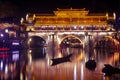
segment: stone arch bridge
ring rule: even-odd
[[[46,45],[45,45],[47,49],[48,52],[46,53],[52,53],[50,54],[55,53],[53,54],[57,53],[61,53],[60,49],[62,44],[66,44],[67,47],[71,47],[80,48],[88,49],[97,47],[101,48],[99,47],[103,47],[103,45],[102,46],[100,45],[101,43],[102,45],[101,40],[107,40],[105,41],[109,40],[113,42],[113,43],[111,44],[116,45],[120,43],[115,39],[114,40],[114,36],[115,32],[106,31],[102,32],[104,31],[55,31],[45,30],[47,31],[43,30],[45,31],[40,31],[28,32],[28,37],[37,36],[41,37],[42,38],[46,41]],[[106,43],[105,47],[107,45]],[[62,47],[64,47],[63,45]]]

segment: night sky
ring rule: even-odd
[[[118,13],[120,10],[120,0],[0,0],[0,17],[10,16],[12,15],[23,16],[27,14],[28,13],[52,13],[52,11],[57,9],[58,8],[72,8],[70,7],[75,8],[86,8],[86,10],[90,10],[90,12],[114,12]]]

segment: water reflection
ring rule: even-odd
[[[20,68],[19,65],[20,67],[19,60],[19,56],[20,58],[19,51],[3,51],[1,52],[0,53],[0,57],[1,55],[0,60],[0,76],[1,80],[8,79],[17,79],[19,76],[19,72]]]
[[[119,52],[117,51],[103,50],[93,50],[93,53],[85,53],[87,52],[82,49],[76,48],[71,48],[70,47],[69,52],[73,54],[70,58],[71,62],[65,62],[60,64],[54,65],[56,66],[51,66],[51,61],[52,57],[50,58],[49,56],[54,56],[47,53],[46,53],[45,49],[39,48],[30,49],[21,51],[4,51],[0,52],[0,76],[1,80],[5,80],[3,79],[10,80],[31,80],[69,80],[67,79],[72,80],[116,80],[120,78],[120,76],[118,73],[116,76],[116,74],[111,77],[105,77],[103,73],[102,74],[102,69],[104,66],[104,64],[109,64],[115,67],[119,67],[120,65],[119,61],[120,61],[119,56],[120,58]],[[95,65],[97,65],[94,71],[91,71],[85,67],[85,63],[89,60],[95,60],[97,64]]]
[[[32,59],[35,60],[42,58],[45,58],[46,57],[46,53],[45,48],[30,48],[32,49],[28,49],[26,53],[29,55],[27,56],[31,55]]]

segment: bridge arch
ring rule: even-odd
[[[104,37],[100,39],[100,40],[96,42],[96,48],[100,48],[109,49],[114,49],[118,48],[119,44],[119,41],[111,36],[104,36]]]
[[[44,47],[44,46],[46,42],[42,37],[38,36],[30,36],[26,41],[26,47],[29,48],[35,48]]]
[[[112,41],[113,41],[115,45],[118,45],[119,43],[120,42],[111,36],[105,36],[105,38],[107,38]]]
[[[83,41],[79,38],[73,35],[68,35],[64,37],[61,39],[61,42],[65,39],[69,37],[71,37],[75,38],[81,42],[83,45]]]
[[[72,45],[77,44],[76,48],[77,47],[80,46],[78,47],[83,47],[83,43],[81,39],[73,35],[68,35],[64,37],[61,39],[60,48],[61,46],[61,45],[65,43],[65,44],[69,44],[69,42],[73,43],[71,42],[75,43]],[[70,45],[69,47],[71,47]],[[70,38],[70,39],[69,40],[69,38]],[[68,40],[68,41],[67,42],[67,40]],[[78,44],[79,44],[79,45],[78,46]]]

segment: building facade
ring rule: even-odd
[[[113,27],[115,26],[108,24],[109,19],[110,20],[115,20],[116,16],[114,12],[112,15],[107,13],[90,13],[89,10],[85,10],[85,8],[81,9],[71,9],[73,8],[67,9],[59,9],[59,8],[55,11],[53,11],[53,14],[28,14],[26,15],[26,19],[21,18],[21,24],[26,24],[26,31],[30,31],[31,29],[31,31],[44,30],[105,30],[110,31],[108,30],[113,30]]]

